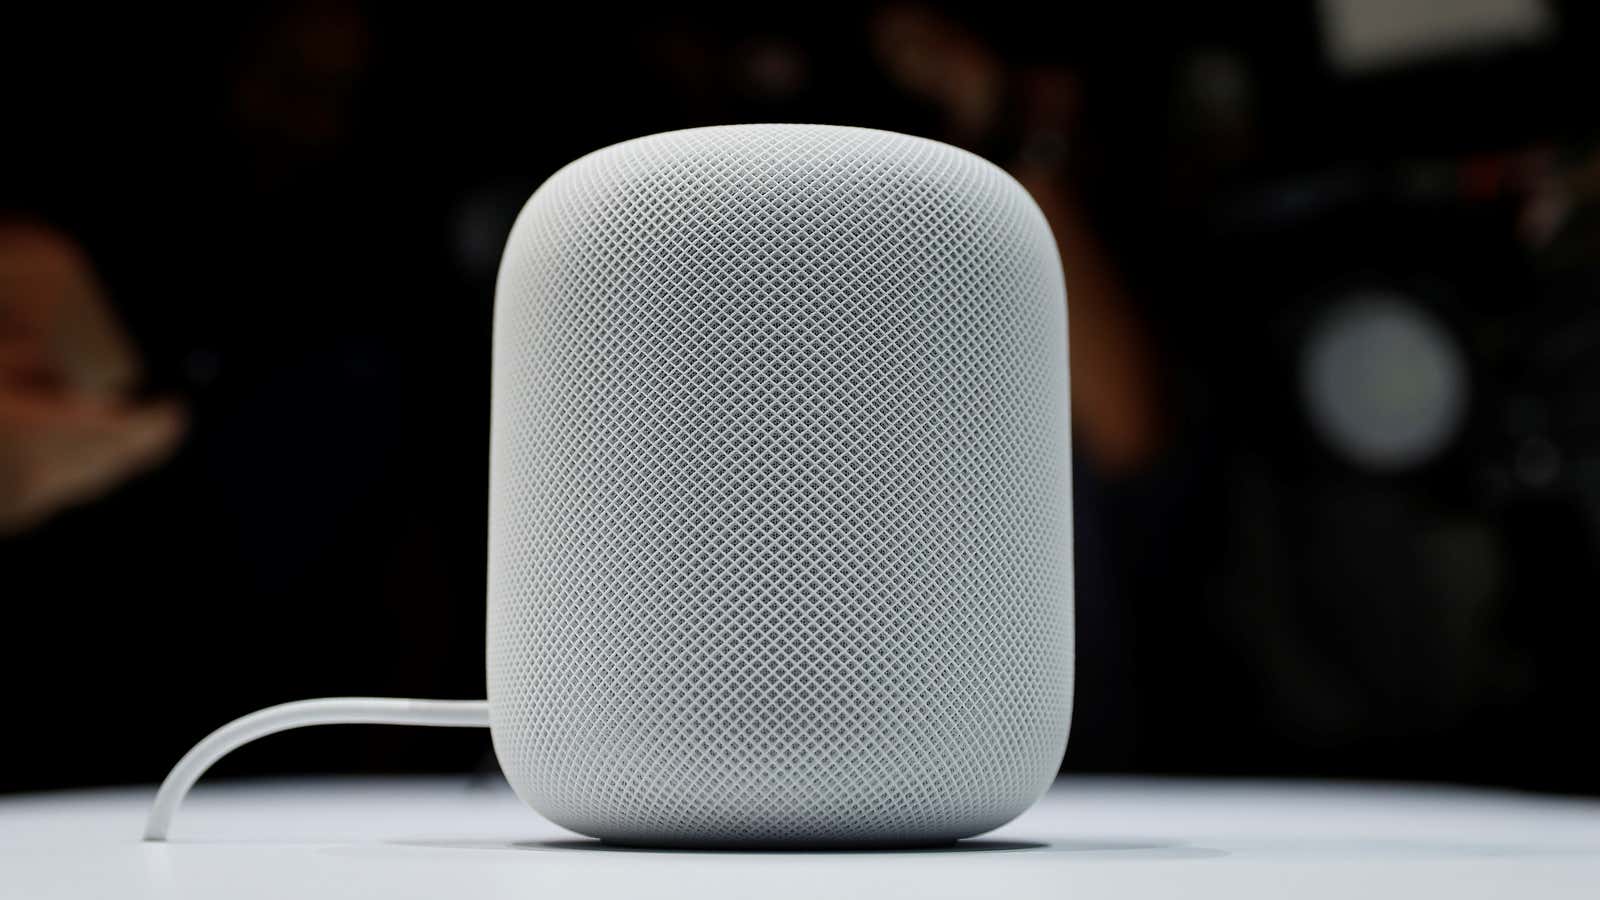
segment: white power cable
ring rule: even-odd
[[[253,712],[217,729],[189,751],[171,771],[158,790],[143,834],[146,841],[166,841],[173,817],[186,794],[202,774],[219,759],[243,745],[270,734],[306,726],[330,724],[374,724],[454,727],[489,727],[488,701],[454,701],[351,697],[303,700],[281,704]]]

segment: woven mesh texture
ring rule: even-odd
[[[832,846],[942,842],[997,827],[1033,803],[1055,774],[1067,739],[1072,687],[1071,491],[1064,288],[1054,241],[1034,202],[1007,174],[975,156],[938,143],[880,131],[822,126],[759,125],[696,129],[633,140],[584,157],[553,176],[530,200],[513,230],[499,276],[494,361],[488,681],[496,752],[520,797],[561,826],[616,842],[653,845]]]

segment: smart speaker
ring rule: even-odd
[[[529,200],[512,230],[499,273],[494,335],[490,478],[487,719],[504,773],[521,799],[559,825],[614,843],[654,846],[807,848],[898,846],[945,843],[1003,825],[1039,798],[1057,771],[1069,730],[1073,671],[1073,569],[1065,294],[1055,242],[1036,204],[1011,177],[979,157],[933,141],[868,129],[805,125],[747,125],[686,130],[636,139],[592,153],[557,172]],[[441,711],[358,697],[282,717],[482,725],[481,704]],[[278,728],[266,719],[194,752],[176,794],[226,745]]]
[[[1058,769],[1069,727],[1072,675],[1072,579],[1068,378],[1064,287],[1054,237],[1028,194],[997,166],[944,144],[886,132],[826,126],[756,125],[694,129],[637,139],[590,154],[557,173],[528,201],[511,234],[498,277],[491,428],[488,689],[495,750],[517,794],[556,824],[617,843],[656,845],[816,846],[939,843],[989,830],[1016,816],[1043,792]]]

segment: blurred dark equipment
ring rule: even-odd
[[[1259,340],[1266,356],[1211,359],[1216,389],[1234,394],[1226,409],[1226,559],[1215,596],[1231,656],[1243,664],[1232,676],[1261,718],[1239,727],[1276,736],[1238,766],[1246,771],[1273,770],[1276,748],[1292,747],[1281,770],[1500,780],[1532,786],[1594,789],[1599,782],[1587,763],[1599,747],[1590,723],[1570,713],[1586,705],[1597,681],[1587,642],[1600,626],[1594,595],[1600,540],[1599,468],[1600,244],[1596,239],[1593,149],[1581,144],[1453,159],[1381,162],[1285,176],[1220,194],[1209,208],[1209,270],[1236,283],[1239,313],[1227,318],[1228,345]]]

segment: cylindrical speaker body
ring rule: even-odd
[[[1068,378],[1064,284],[1054,239],[1035,203],[1011,177],[978,157],[936,142],[880,131],[826,126],[746,125],[663,133],[602,149],[563,168],[533,195],[513,228],[499,274],[494,345],[487,687],[497,754],[518,796],[559,825],[612,842],[664,846],[880,846],[945,842],[999,827],[1033,803],[1056,774],[1067,737],[1072,702],[1073,588]]]

